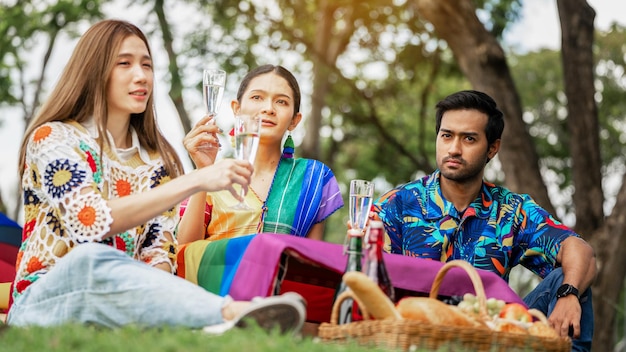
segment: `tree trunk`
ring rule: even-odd
[[[576,231],[587,236],[596,251],[599,267],[599,272],[593,287],[595,331],[593,345],[595,351],[611,351],[615,345],[614,326],[616,310],[626,271],[626,257],[620,252],[626,242],[625,233],[626,216],[622,210],[626,207],[626,187],[623,183],[611,216],[604,222],[602,180],[601,169],[602,165],[599,143],[598,109],[595,101],[593,48],[595,12],[585,0],[557,0],[562,33],[562,58],[565,92],[567,97],[568,117],[567,122],[570,135],[570,150],[572,157],[573,177],[575,188],[573,196],[576,214]]]
[[[506,126],[502,138],[500,158],[506,178],[506,186],[515,192],[528,193],[543,207],[551,213],[555,214],[554,208],[550,200],[539,169],[539,158],[522,117],[522,105],[507,64],[503,50],[492,34],[487,31],[476,15],[476,10],[470,1],[446,0],[414,0],[420,15],[434,26],[438,37],[446,41],[453,53],[462,71],[475,89],[485,92],[494,98],[504,114]]]
[[[322,110],[325,104],[324,98],[327,94],[332,83],[329,77],[338,57],[344,52],[354,31],[353,13],[349,7],[343,14],[346,26],[343,30],[338,30],[333,27],[335,22],[334,13],[339,6],[332,0],[319,1],[319,14],[317,19],[316,36],[313,45],[313,59],[314,63],[313,78],[312,105],[310,115],[306,117],[306,135],[301,146],[302,156],[307,158],[320,159],[321,155],[319,133],[322,123]]]
[[[626,273],[626,256],[624,256],[623,249],[626,244],[626,175],[624,175],[620,189],[616,197],[616,202],[610,215],[601,229],[594,233],[590,240],[590,244],[595,248],[599,271],[592,287],[593,291],[594,318],[595,322],[593,349],[599,351],[612,351],[615,345],[614,323],[621,294]]]
[[[191,129],[192,123],[186,111],[183,96],[183,85],[179,66],[177,62],[177,55],[173,48],[173,38],[169,23],[165,17],[164,0],[156,0],[154,3],[154,9],[158,19],[162,34],[163,46],[168,54],[170,81],[170,86],[169,95],[176,109],[183,127],[184,133],[188,133]]]
[[[595,11],[589,6],[585,0],[557,0],[562,33],[562,45],[561,52],[563,68],[564,86],[567,99],[568,114],[567,123],[570,134],[570,152],[572,157],[573,179],[575,190],[573,196],[576,218],[576,230],[582,234],[590,234],[601,226],[604,221],[602,182],[601,170],[602,166],[599,144],[598,110],[595,102],[593,44]]]

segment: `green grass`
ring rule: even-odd
[[[384,351],[380,349],[360,347],[354,344],[342,345],[322,343],[310,337],[302,337],[286,336],[275,333],[268,334],[258,328],[252,328],[244,330],[232,330],[220,336],[211,336],[198,331],[179,328],[145,329],[134,327],[127,327],[119,329],[107,329],[78,325],[67,325],[49,328],[32,327],[26,328],[7,327],[0,324],[0,351],[18,352],[23,351],[79,351],[83,352],[122,351],[144,352],[171,351],[183,351],[187,352],[200,351],[218,352],[222,351],[265,352],[286,352],[295,351],[318,352],[375,351]]]

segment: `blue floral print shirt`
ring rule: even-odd
[[[452,204],[443,197],[439,182],[440,172],[438,171],[417,180],[398,187],[384,194],[375,204],[375,209],[385,225],[388,238],[386,248],[389,252],[445,262],[455,259],[465,260],[477,268],[492,271],[508,281],[510,271],[514,266],[521,264],[543,278],[557,265],[556,256],[564,239],[577,234],[554,218],[528,195],[515,193],[484,181],[479,195],[462,214]]]

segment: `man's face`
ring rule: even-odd
[[[468,110],[452,110],[445,112],[442,118],[441,125],[436,141],[436,155],[437,165],[443,177],[453,181],[463,183],[478,179],[482,180],[483,171],[488,159],[494,157],[500,144],[496,143],[489,147],[485,131],[489,116],[477,110],[470,109]]]

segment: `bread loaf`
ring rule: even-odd
[[[538,321],[533,322],[528,329],[528,332],[532,335],[545,337],[558,338],[559,334],[551,327],[546,316],[540,311],[536,309],[529,309],[528,311],[530,315],[538,319]]]
[[[487,328],[485,324],[478,317],[474,317],[464,313],[457,307],[449,305],[433,298],[421,297],[405,297],[398,302],[396,308],[403,318],[409,319],[431,324],[453,326],[459,326],[480,327]]]
[[[391,300],[387,297],[377,284],[361,272],[354,271],[352,272],[348,272],[343,275],[343,280],[350,289],[352,290],[358,301],[362,303],[369,314],[376,319],[402,319]]]
[[[537,321],[532,323],[530,327],[528,329],[528,333],[534,336],[539,336],[553,338],[558,338],[559,336],[557,332],[551,327],[546,323],[539,321]]]
[[[498,331],[512,333],[525,334],[529,334],[527,329],[530,323],[523,323],[515,320],[509,319],[495,318],[493,330]]]

